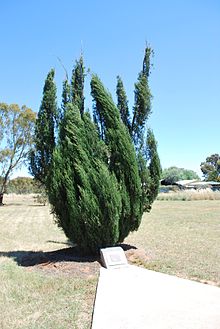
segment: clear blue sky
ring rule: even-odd
[[[1,20],[0,39],[1,44],[0,67],[0,102],[25,104],[38,112],[42,96],[42,89],[46,75],[51,68],[55,67],[59,101],[64,72],[57,58],[59,57],[70,74],[75,61],[79,56],[82,49],[86,66],[99,75],[111,93],[115,95],[116,75],[120,75],[124,82],[129,100],[132,109],[134,84],[141,68],[146,40],[156,52],[153,61],[154,66],[150,79],[150,84],[153,97],[153,112],[148,124],[154,130],[163,169],[173,165],[194,170],[200,174],[200,163],[212,153],[220,153],[220,33],[220,0],[166,0],[107,1],[95,0],[91,1],[57,0],[7,0],[0,3]],[[91,101],[88,96],[86,104],[90,105]]]

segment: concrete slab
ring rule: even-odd
[[[115,268],[119,268],[123,267],[128,266],[128,263],[125,254],[124,250],[120,247],[112,247],[108,248],[104,248],[100,250],[101,260],[102,264],[108,269]]]
[[[220,288],[207,285],[144,269],[134,266],[130,266],[126,268],[108,270],[104,268],[100,268],[100,274],[94,308],[92,329],[220,329]]]

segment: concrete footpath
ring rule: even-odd
[[[129,265],[127,267],[116,269],[109,269],[101,268],[93,314],[92,329],[220,329],[220,288],[191,281]]]

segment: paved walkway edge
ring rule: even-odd
[[[144,269],[134,266],[129,266],[124,268],[108,270],[104,268],[100,268],[100,274],[98,282],[93,314],[92,329],[220,329],[220,288],[199,283]]]

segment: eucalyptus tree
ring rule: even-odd
[[[31,109],[24,105],[20,107],[16,104],[9,105],[5,103],[0,103],[0,178],[1,176],[0,192],[2,195],[6,192],[8,182],[11,175],[15,169],[24,164],[27,159],[31,145],[32,147],[33,135],[36,115]],[[1,196],[1,203],[3,202],[3,198]]]
[[[200,166],[202,172],[205,180],[208,181],[215,181],[220,182],[220,155],[216,153],[211,155],[206,158],[206,161],[202,162]]]

